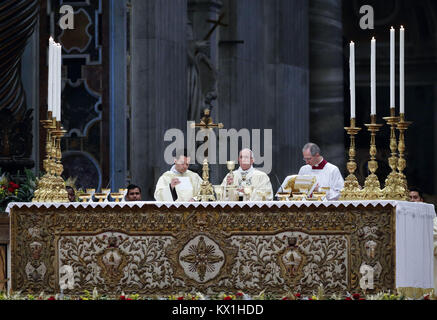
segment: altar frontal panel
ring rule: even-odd
[[[256,295],[265,289],[268,293],[280,295],[289,292],[311,293],[322,286],[327,294],[353,292],[360,292],[362,286],[368,284],[368,270],[372,270],[374,289],[367,292],[395,289],[395,212],[394,206],[322,207],[241,207],[219,206],[166,208],[147,205],[141,207],[108,208],[12,208],[11,213],[11,270],[12,290],[25,293],[60,293],[59,280],[70,285],[63,293],[77,295],[95,288],[101,293],[118,294],[122,292],[149,295],[166,295],[190,292],[200,292],[207,294],[244,292]]]

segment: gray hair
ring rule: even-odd
[[[319,155],[321,152],[319,146],[313,143],[308,143],[303,147],[302,152],[309,149],[312,156],[314,156],[318,153]]]

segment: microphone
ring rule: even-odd
[[[113,175],[111,175],[111,177],[106,187],[106,189],[108,189],[112,181]]]
[[[277,192],[278,193],[279,192],[283,192],[283,188],[282,185],[279,180],[278,176],[274,173],[274,175],[276,178],[278,182],[280,187],[279,188]]]

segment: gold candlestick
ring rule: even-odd
[[[368,129],[371,134],[370,149],[369,153],[370,155],[370,160],[368,163],[368,167],[371,173],[366,179],[364,187],[361,191],[361,198],[365,200],[377,200],[382,198],[382,192],[380,188],[380,183],[378,178],[375,173],[378,168],[378,164],[376,160],[377,151],[376,144],[376,134],[381,129],[382,125],[376,123],[376,115],[371,115],[371,123],[365,125]]]
[[[55,144],[53,150],[54,156],[55,154],[54,161],[54,173],[55,171],[53,182],[53,187],[52,192],[53,190],[52,202],[69,202],[68,194],[65,188],[65,184],[64,180],[61,176],[63,171],[63,166],[61,162],[62,158],[61,145],[61,138],[65,135],[66,131],[62,127],[60,121],[56,121],[56,129],[52,133],[55,139]]]
[[[340,200],[358,200],[361,196],[360,192],[361,188],[356,177],[354,173],[357,169],[357,165],[355,161],[356,152],[355,143],[355,136],[360,132],[361,128],[356,127],[356,119],[352,118],[350,121],[350,127],[344,127],[350,137],[349,160],[347,164],[347,168],[349,172],[349,176],[345,179],[344,188],[341,193]]]
[[[398,190],[401,195],[401,200],[408,201],[409,197],[409,192],[408,185],[406,177],[403,172],[407,166],[406,161],[404,154],[406,149],[405,140],[405,132],[412,123],[412,122],[405,121],[405,114],[401,113],[400,116],[400,120],[397,125],[397,128],[399,132],[399,142],[398,146],[399,156],[397,170],[398,168]]]
[[[37,190],[35,190],[32,202],[69,202],[68,194],[65,188],[65,183],[61,176],[63,169],[61,162],[62,156],[60,142],[61,137],[66,133],[61,127],[61,123],[56,121],[56,120],[53,116],[51,111],[48,111],[48,120],[41,120],[40,122],[47,131],[46,142],[46,158],[43,162],[43,166],[46,173],[39,181]]]
[[[40,120],[41,125],[45,128],[47,132],[46,137],[46,157],[43,161],[43,166],[45,173],[43,177],[39,180],[38,184],[38,188],[35,190],[34,195],[32,202],[46,202],[50,200],[51,196],[51,187],[53,179],[53,155],[52,151],[53,145],[53,138],[52,133],[56,128],[56,122],[53,116],[51,111],[48,112],[47,120]]]
[[[391,200],[400,200],[403,198],[402,193],[399,189],[398,177],[397,168],[398,163],[397,152],[398,145],[397,144],[396,134],[395,130],[400,118],[395,116],[395,108],[390,108],[390,116],[382,118],[387,122],[390,127],[390,144],[391,156],[389,159],[389,165],[392,170],[385,182],[385,187],[382,191],[384,199]]]

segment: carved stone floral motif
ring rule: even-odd
[[[204,283],[216,277],[220,271],[224,263],[224,254],[218,245],[212,240],[205,236],[198,236],[189,242],[188,242],[182,251],[179,256],[180,263],[188,277],[200,283]]]

